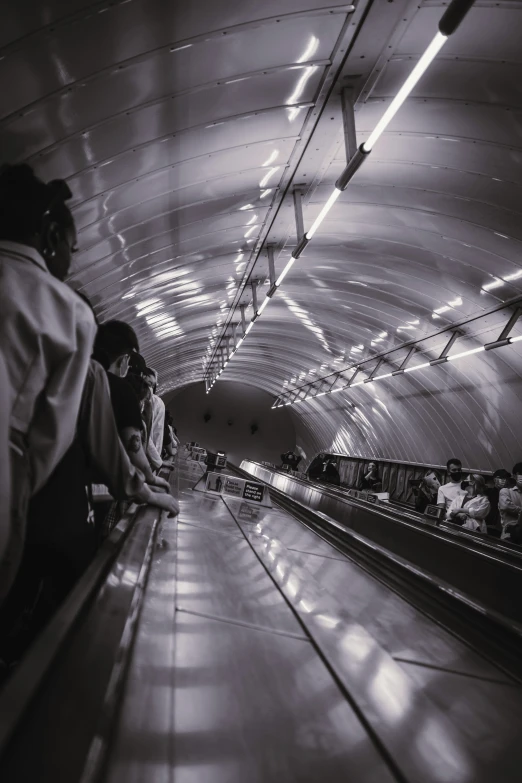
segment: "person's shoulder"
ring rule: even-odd
[[[125,408],[134,411],[138,413],[141,420],[140,404],[138,396],[129,382],[124,378],[117,376],[110,372],[107,373],[111,397],[118,407],[125,406]]]
[[[161,410],[161,409],[165,409],[165,404],[161,398],[157,395],[153,394],[153,400],[155,407]]]
[[[111,372],[107,372],[107,377],[111,394],[116,395],[120,398],[123,397],[131,397],[135,394],[129,383],[123,378],[118,376]]]

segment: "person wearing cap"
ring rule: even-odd
[[[503,468],[495,470],[493,477],[493,486],[486,489],[486,494],[490,502],[491,509],[486,520],[486,525],[488,530],[488,534],[498,538],[501,536],[502,528],[501,514],[499,508],[499,498],[500,490],[505,488],[511,486],[511,474]]]
[[[2,406],[0,432],[8,431],[10,494],[9,532],[2,537],[6,542],[0,557],[0,605],[8,593],[18,570],[24,545],[28,504],[31,496],[43,486],[73,441],[80,404],[95,333],[95,322],[91,310],[64,281],[68,274],[77,240],[73,217],[65,202],[73,196],[65,182],[58,180],[45,184],[27,164],[4,166],[0,171],[0,347],[5,367],[3,382],[7,389],[8,406]]]

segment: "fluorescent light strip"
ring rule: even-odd
[[[261,305],[258,309],[257,314],[258,316],[262,314],[262,313],[266,307],[270,300],[270,297],[266,296]]]
[[[315,395],[304,398],[305,400],[341,391],[361,385],[367,382],[372,382],[386,378],[391,377],[393,373],[387,373],[371,379],[372,380],[362,380],[342,388],[320,393]],[[476,348],[472,349],[447,357],[448,361],[452,361],[486,351],[484,345]],[[412,367],[405,368],[404,372],[407,373],[412,372],[426,368],[430,366],[430,362],[426,362]],[[511,339],[511,343],[522,340],[522,335],[520,335]]]
[[[277,279],[275,283],[275,287],[279,287],[286,276],[290,269],[293,265],[296,259],[292,256],[291,256],[288,262],[283,270]]]
[[[483,352],[485,349],[484,345],[480,347],[466,351],[447,357],[448,361],[453,361],[460,358],[472,355],[478,353]]]
[[[414,88],[424,73],[443,46],[449,38],[438,31],[435,36],[393,100],[379,121],[377,125],[363,146],[364,152],[370,152],[377,141],[397,112]]]
[[[311,227],[306,233],[305,235],[307,239],[311,239],[317,230],[327,214],[330,210],[333,205],[341,194],[340,190],[336,188],[334,190],[325,204],[314,222]]]
[[[411,372],[425,368],[430,366],[430,362],[426,362],[421,364],[410,367],[405,368],[404,372]]]

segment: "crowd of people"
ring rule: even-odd
[[[517,463],[513,468],[512,473],[503,468],[495,471],[492,477],[493,485],[488,487],[484,475],[476,473],[464,474],[461,460],[452,457],[446,464],[446,473],[447,481],[443,484],[441,474],[435,469],[428,469],[422,479],[411,481],[416,512],[424,513],[429,504],[443,509],[442,519],[472,531],[492,535],[518,544],[522,544],[522,463]],[[358,488],[377,492],[383,487],[377,462],[369,462]]]
[[[176,453],[178,445],[172,418],[156,393],[157,375],[140,354],[138,337],[130,325],[120,320],[98,324],[88,300],[65,283],[77,242],[75,223],[66,202],[73,196],[64,181],[42,182],[28,166],[22,164],[0,168],[0,376],[0,660],[10,665],[67,595],[94,557],[97,549],[131,502],[156,506],[174,517],[178,512],[177,502],[170,493],[168,482],[157,474]],[[92,487],[104,484],[114,500],[106,505],[94,503]]]
[[[459,525],[473,531],[492,535],[518,544],[522,544],[522,463],[517,463],[510,472],[502,467],[493,473],[493,486],[487,486],[485,477],[477,473],[463,474],[461,459],[451,458],[447,463],[447,482],[442,485],[440,477],[436,471],[429,470],[422,481],[415,499],[416,510],[423,512],[428,504],[434,504],[444,509],[445,520]]]
[[[488,486],[484,475],[476,473],[464,474],[461,460],[452,457],[447,463],[446,470],[447,481],[443,484],[441,473],[434,469],[428,469],[422,479],[411,480],[415,510],[423,514],[429,505],[443,509],[442,519],[472,531],[490,535],[522,545],[522,463],[516,463],[511,473],[503,468],[496,470],[492,477],[492,486]],[[335,458],[330,455],[319,454],[311,463],[307,470],[308,477],[313,480],[339,485],[340,479]],[[377,493],[382,491],[382,480],[377,462],[371,460],[363,470],[356,489]]]

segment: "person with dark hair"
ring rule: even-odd
[[[291,450],[281,454],[282,466],[288,465],[291,470],[297,471],[299,464],[301,461],[302,457],[294,452],[295,451]]]
[[[155,485],[169,490],[169,483],[153,474],[142,444],[142,415],[138,398],[126,378],[132,353],[139,352],[139,344],[134,330],[126,323],[119,321],[110,321],[99,326],[94,346],[93,358],[103,366],[107,373],[112,403],[118,432],[132,464],[143,473],[148,484]]]
[[[332,456],[328,456],[324,463],[322,472],[318,480],[332,485],[339,486],[340,484],[340,475],[337,466],[337,460]]]
[[[501,536],[502,532],[501,514],[499,508],[499,504],[500,490],[512,485],[511,484],[511,475],[507,470],[500,468],[495,471],[493,475],[493,487],[486,488],[486,494],[490,503],[490,512],[486,520],[486,524],[489,534],[497,538]]]
[[[306,472],[309,480],[317,480],[321,474],[325,458],[325,453],[319,453],[312,461],[308,467]]]
[[[145,482],[143,474],[132,465],[119,437],[114,417],[106,372],[97,361],[91,360],[82,398],[76,438],[42,490],[31,499],[28,514],[26,545],[18,574],[0,613],[0,658],[11,663],[16,661],[63,601],[93,559],[100,540],[100,531],[95,527],[90,483],[104,483],[117,501],[133,500],[159,507],[173,516],[178,513],[177,503],[171,495],[154,493]]]
[[[382,484],[378,469],[378,463],[373,461],[368,463],[365,473],[361,481],[359,489],[364,490],[379,491]]]
[[[515,484],[513,487],[500,488],[498,506],[500,514],[502,527],[501,539],[510,540],[518,544],[522,544],[522,530],[521,526],[522,504],[522,461],[515,464],[512,472]]]
[[[72,195],[65,182],[57,180],[47,184],[37,178],[29,165],[3,166],[0,172],[0,347],[5,363],[5,382],[11,404],[1,414],[8,419],[11,486],[11,505],[9,543],[0,563],[0,604],[8,591],[19,566],[24,541],[27,507],[31,495],[41,489],[73,441],[82,392],[87,373],[95,330],[95,322],[91,311],[78,295],[64,283],[76,248],[76,233],[73,218],[65,203]]]
[[[415,496],[415,510],[420,513],[424,513],[428,505],[435,505],[437,501],[437,497],[438,491],[441,485],[440,477],[437,471],[430,468],[425,474],[418,488],[418,490]]]
[[[174,431],[174,423],[172,415],[170,411],[166,408],[165,415],[164,435],[163,444],[163,452],[166,459],[170,460],[177,455],[179,445],[179,441]]]
[[[128,376],[133,375],[137,376],[142,379],[147,369],[145,360],[142,355],[135,350],[131,354],[129,362]]]
[[[437,506],[444,508],[447,513],[453,501],[461,493],[462,469],[462,462],[456,458],[450,458],[447,463],[447,472],[448,482],[439,487],[437,495]]]

